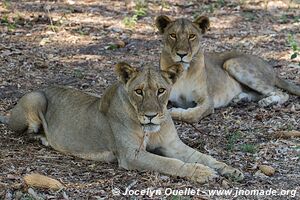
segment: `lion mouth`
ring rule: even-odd
[[[184,64],[188,64],[190,63],[182,60],[178,62]]]
[[[182,60],[177,61],[177,63],[186,64],[190,64],[190,61],[184,60],[180,59]]]
[[[142,127],[144,132],[147,133],[151,133],[158,132],[160,130],[160,126],[159,124],[155,124],[151,122],[146,124],[141,124]]]

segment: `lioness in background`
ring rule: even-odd
[[[189,178],[198,182],[203,183],[217,176],[215,171],[223,175],[241,180],[244,176],[240,171],[220,162],[208,155],[203,154],[185,145],[179,138],[170,115],[166,108],[172,86],[183,70],[180,64],[170,66],[161,71],[148,67],[141,71],[124,63],[119,63],[115,68],[120,81],[112,86],[106,91],[101,99],[74,89],[62,87],[51,87],[26,94],[12,110],[9,118],[0,117],[2,122],[7,122],[11,129],[18,132],[28,131],[38,133],[41,126],[44,130],[47,142],[55,149],[61,152],[92,160],[111,162],[117,160],[120,167],[127,169],[152,170],[171,175]],[[159,156],[150,152],[159,152]]]
[[[228,105],[232,101],[238,101],[242,99],[249,101],[258,101],[260,106],[267,106],[276,103],[281,104],[287,101],[289,97],[288,94],[282,92],[274,86],[287,90],[294,95],[300,95],[300,87],[278,77],[271,66],[266,62],[258,57],[237,52],[213,53],[209,53],[203,52],[201,45],[201,36],[205,33],[209,26],[209,19],[203,16],[199,17],[193,22],[187,19],[178,19],[173,21],[166,16],[159,16],[156,20],[156,25],[160,33],[163,34],[163,48],[160,59],[160,64],[162,71],[176,63],[182,63],[184,67],[183,74],[174,85],[170,95],[170,100],[174,107],[170,111],[173,119],[189,122],[195,122],[214,111],[214,109]]]

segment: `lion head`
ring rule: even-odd
[[[181,64],[176,64],[169,67],[166,71],[162,71],[150,66],[147,66],[140,70],[129,65],[125,63],[118,63],[116,66],[116,72],[127,93],[128,99],[130,103],[136,112],[138,121],[143,128],[144,132],[158,132],[162,123],[167,119],[167,105],[172,85],[174,84],[176,80],[180,75],[183,69]]]
[[[178,63],[182,63],[185,67],[190,63],[195,55],[201,48],[200,43],[201,37],[206,31],[209,27],[209,20],[207,17],[203,16],[198,17],[195,21],[191,21],[187,19],[183,19],[183,18],[173,21],[166,16],[163,15],[156,18],[156,25],[160,33],[163,34],[163,40],[164,46],[163,51],[169,55],[173,62]]]

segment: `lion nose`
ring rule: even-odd
[[[181,59],[187,55],[187,53],[177,53],[179,52],[175,53],[180,57],[181,57]]]
[[[145,115],[150,121],[159,114],[157,113],[146,113]]]

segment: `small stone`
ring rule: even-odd
[[[27,192],[31,195],[32,195],[33,198],[38,199],[39,199],[39,197],[35,191],[31,188],[29,188]]]
[[[35,173],[31,173],[24,176],[24,180],[26,184],[27,185],[31,187],[43,188],[57,190],[64,188],[64,185],[57,180],[40,174]]]
[[[65,200],[69,200],[69,198],[65,191],[62,192],[63,197]]]
[[[161,178],[159,179],[163,180],[167,180],[171,179],[167,176],[163,175],[159,177]]]
[[[124,48],[126,44],[123,40],[118,40],[117,39],[116,44],[119,48]]]
[[[48,59],[51,59],[55,56],[52,54],[48,54],[47,58],[48,56]]]
[[[114,27],[111,29],[113,32],[122,32],[122,29]]]
[[[263,173],[268,176],[271,176],[275,174],[275,169],[273,167],[266,165],[260,165],[259,168],[261,171]]]
[[[10,190],[8,191],[7,192],[4,198],[4,199],[8,200],[12,200],[12,194]]]
[[[8,173],[7,178],[12,180],[17,179],[18,179],[18,177],[14,175],[10,174],[9,175]]]

